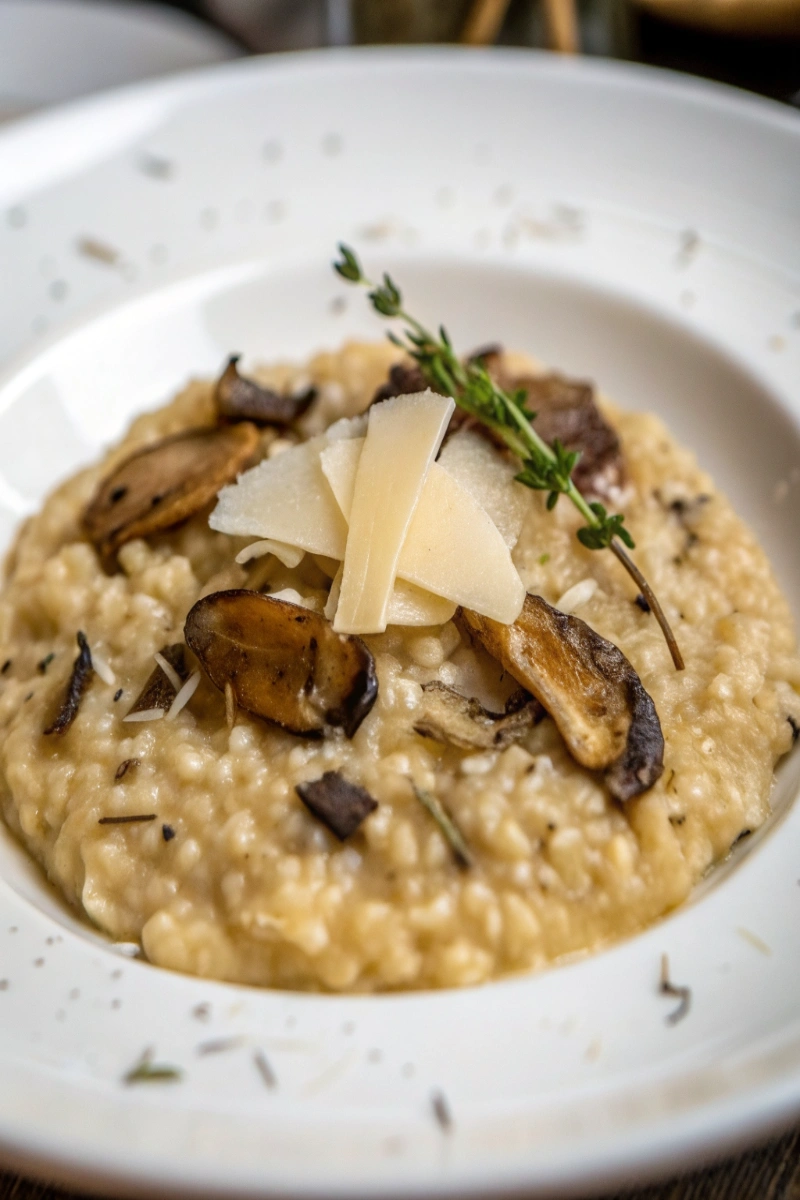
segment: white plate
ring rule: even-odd
[[[232,349],[269,359],[382,332],[361,297],[346,291],[327,266],[339,238],[359,245],[373,271],[388,265],[426,317],[446,320],[461,347],[499,337],[569,371],[591,375],[625,405],[658,410],[699,453],[765,540],[796,608],[800,591],[795,514],[800,462],[800,120],[789,111],[710,86],[618,65],[567,63],[530,53],[352,53],[253,61],[118,94],[12,128],[0,141],[0,334],[3,354],[21,353],[0,387],[0,522],[3,538],[54,481],[93,456],[140,408],[157,405],[192,373],[213,373]],[[796,756],[782,770],[771,829],[743,844],[737,869],[720,869],[692,903],[645,934],[590,959],[534,976],[461,992],[356,998],[292,995],[206,983],[124,960],[68,917],[7,839],[0,862],[0,962],[9,987],[0,993],[0,1146],[7,1162],[96,1186],[194,1196],[572,1194],[677,1169],[751,1139],[800,1113],[800,808],[788,808],[800,774]],[[182,1084],[124,1089],[119,1078],[147,1045],[188,1072]],[[669,953],[673,978],[693,988],[692,1012],[674,1027],[657,988],[661,953]],[[269,1055],[279,1086],[269,1091],[252,1063],[255,1046]],[[199,1042],[234,1035],[244,1042],[226,1053],[197,1055]],[[443,1093],[454,1118],[449,1132],[434,1121],[432,1095]],[[204,1024],[192,1011],[207,1001],[212,1015]]]
[[[44,105],[58,103],[105,88],[232,59],[242,53],[231,40],[209,26],[164,5],[115,0],[0,0],[0,121]]]

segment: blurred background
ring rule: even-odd
[[[0,0],[0,120],[103,88],[249,54],[348,44],[450,42],[539,47],[561,52],[614,57],[668,67],[731,83],[800,107],[800,0],[159,0]]]

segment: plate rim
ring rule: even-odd
[[[457,47],[365,48],[297,52],[275,59],[269,56],[207,67],[159,80],[128,85],[24,118],[0,134],[0,163],[8,140],[23,138],[34,128],[50,136],[59,136],[65,122],[82,121],[86,114],[108,109],[109,101],[120,104],[147,97],[189,96],[227,78],[265,71],[294,74],[298,68],[347,70],[354,61],[360,64],[402,60],[492,64],[508,60],[520,65],[526,58],[533,71],[561,78],[578,75],[605,83],[623,81],[635,91],[640,84],[661,94],[682,94],[700,105],[737,112],[800,137],[800,115],[775,102],[733,88],[642,65],[607,61],[566,63],[542,52],[512,49],[477,51]],[[716,1111],[731,1102],[725,1100],[702,1110],[706,1120],[702,1130],[696,1130],[694,1152],[686,1153],[687,1132],[667,1133],[662,1145],[652,1148],[640,1158],[648,1179],[670,1175],[677,1143],[683,1165],[708,1160],[710,1137],[716,1154],[724,1154],[744,1137],[748,1144],[789,1123],[800,1111],[800,1074],[796,1074],[793,1096],[779,1096],[788,1089],[786,1080],[763,1086],[764,1108],[757,1119],[740,1118],[745,1130],[730,1123],[714,1135],[710,1130],[722,1119]],[[199,1195],[197,1183],[169,1182],[115,1166],[70,1162],[69,1156],[55,1154],[49,1161],[66,1172],[65,1179],[93,1190],[111,1186],[128,1194],[156,1193],[167,1195]],[[99,303],[94,310],[82,311],[0,365],[0,389],[44,353],[95,318],[137,301],[137,294],[121,300]],[[447,1179],[413,1189],[406,1186],[395,1193],[380,1187],[372,1190],[349,1183],[345,1186],[351,1195],[445,1195],[457,1190],[472,1196],[487,1186],[484,1179],[472,1186],[467,1179]],[[42,1164],[48,1156],[39,1149],[13,1151],[0,1130],[3,1158],[23,1162],[21,1169],[34,1170],[33,1156]],[[609,1164],[594,1176],[593,1186],[613,1186],[630,1179],[630,1167]],[[547,1184],[549,1194],[563,1196],[582,1194],[587,1185],[585,1166],[581,1178]],[[215,1186],[201,1192],[205,1196],[264,1194],[265,1186],[254,1181],[252,1188],[224,1192]],[[530,1187],[523,1181],[491,1185],[495,1195],[517,1195]],[[301,1187],[291,1193],[310,1197],[327,1193]]]
[[[147,79],[107,89],[22,116],[0,128],[0,159],[15,143],[37,135],[58,134],[64,127],[102,113],[150,98],[157,100],[205,91],[208,85],[235,86],[238,76],[268,72],[275,75],[347,71],[354,67],[363,70],[373,64],[404,62],[412,64],[440,61],[447,69],[465,64],[490,72],[505,65],[531,68],[535,73],[556,78],[583,78],[601,85],[623,85],[635,91],[644,90],[661,95],[680,96],[703,107],[731,112],[800,137],[800,112],[789,105],[734,85],[666,68],[602,57],[564,57],[545,50],[519,47],[422,46],[349,46],[255,55],[172,73],[154,80]]]

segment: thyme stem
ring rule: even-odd
[[[629,574],[639,586],[641,594],[645,597],[663,633],[672,657],[675,669],[679,671],[685,669],[685,664],[679,646],[658,600],[644,575],[617,539],[613,539],[609,547]]]
[[[333,264],[337,273],[347,281],[368,288],[371,305],[381,316],[401,319],[407,325],[401,336],[393,332],[388,337],[415,360],[430,383],[455,400],[458,406],[496,433],[523,464],[517,480],[530,488],[547,492],[547,509],[552,510],[563,493],[587,522],[576,534],[586,549],[610,549],[646,598],[663,633],[677,671],[685,668],[678,644],[654,592],[626,550],[635,546],[621,514],[609,514],[600,502],[588,502],[573,483],[572,472],[580,455],[567,450],[556,438],[551,447],[531,425],[537,414],[527,411],[525,391],[510,394],[498,386],[481,362],[463,362],[457,355],[443,326],[436,337],[403,307],[401,292],[386,273],[378,286],[366,277],[352,249],[340,244],[341,258]]]

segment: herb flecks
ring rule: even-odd
[[[120,825],[132,823],[147,823],[156,820],[156,813],[150,813],[148,814],[139,814],[101,817],[98,821],[98,825]]]
[[[609,514],[600,502],[588,502],[575,485],[571,475],[578,459],[577,451],[568,451],[557,439],[551,448],[531,425],[536,415],[527,409],[525,391],[506,392],[492,379],[483,361],[475,358],[463,361],[458,357],[443,326],[435,335],[404,309],[401,291],[387,273],[377,286],[364,275],[358,258],[349,246],[339,245],[340,257],[332,266],[345,281],[369,288],[369,299],[376,312],[385,318],[399,318],[406,326],[402,334],[390,333],[389,338],[415,360],[432,388],[455,399],[457,405],[492,431],[521,460],[522,468],[516,478],[527,487],[547,492],[547,509],[554,508],[560,495],[565,494],[586,521],[577,536],[586,549],[610,549],[637,585],[659,622],[677,670],[684,669],[683,660],[673,632],[650,586],[627,552],[635,546],[621,514]]]
[[[183,1077],[183,1072],[180,1068],[167,1064],[155,1063],[153,1059],[154,1055],[152,1048],[148,1048],[143,1053],[137,1063],[127,1072],[123,1076],[122,1082],[127,1086],[142,1083],[152,1083],[179,1082]]]
[[[119,782],[127,775],[129,771],[133,770],[142,764],[138,758],[129,758],[120,763],[115,773],[114,778],[115,782]]]
[[[681,1003],[665,1018],[667,1025],[675,1025],[688,1015],[691,1003],[691,989],[687,986],[677,986],[671,982],[668,956],[662,953],[661,960],[661,970],[659,990],[660,994],[678,999]]]
[[[254,1052],[253,1058],[254,1064],[266,1087],[270,1089],[277,1087],[277,1078],[271,1064],[262,1050],[259,1049]]]
[[[438,1125],[444,1133],[448,1133],[452,1130],[453,1122],[452,1114],[449,1105],[445,1096],[441,1091],[435,1091],[431,1097],[431,1105],[434,1117]]]
[[[222,1037],[208,1040],[199,1044],[196,1049],[197,1054],[202,1057],[227,1052],[239,1048],[243,1045],[244,1039],[240,1036],[235,1035],[227,1037]]]
[[[438,825],[440,830],[450,846],[457,863],[462,869],[469,869],[473,864],[473,856],[461,832],[450,815],[435,795],[419,787],[411,778],[409,781],[417,798]]]

